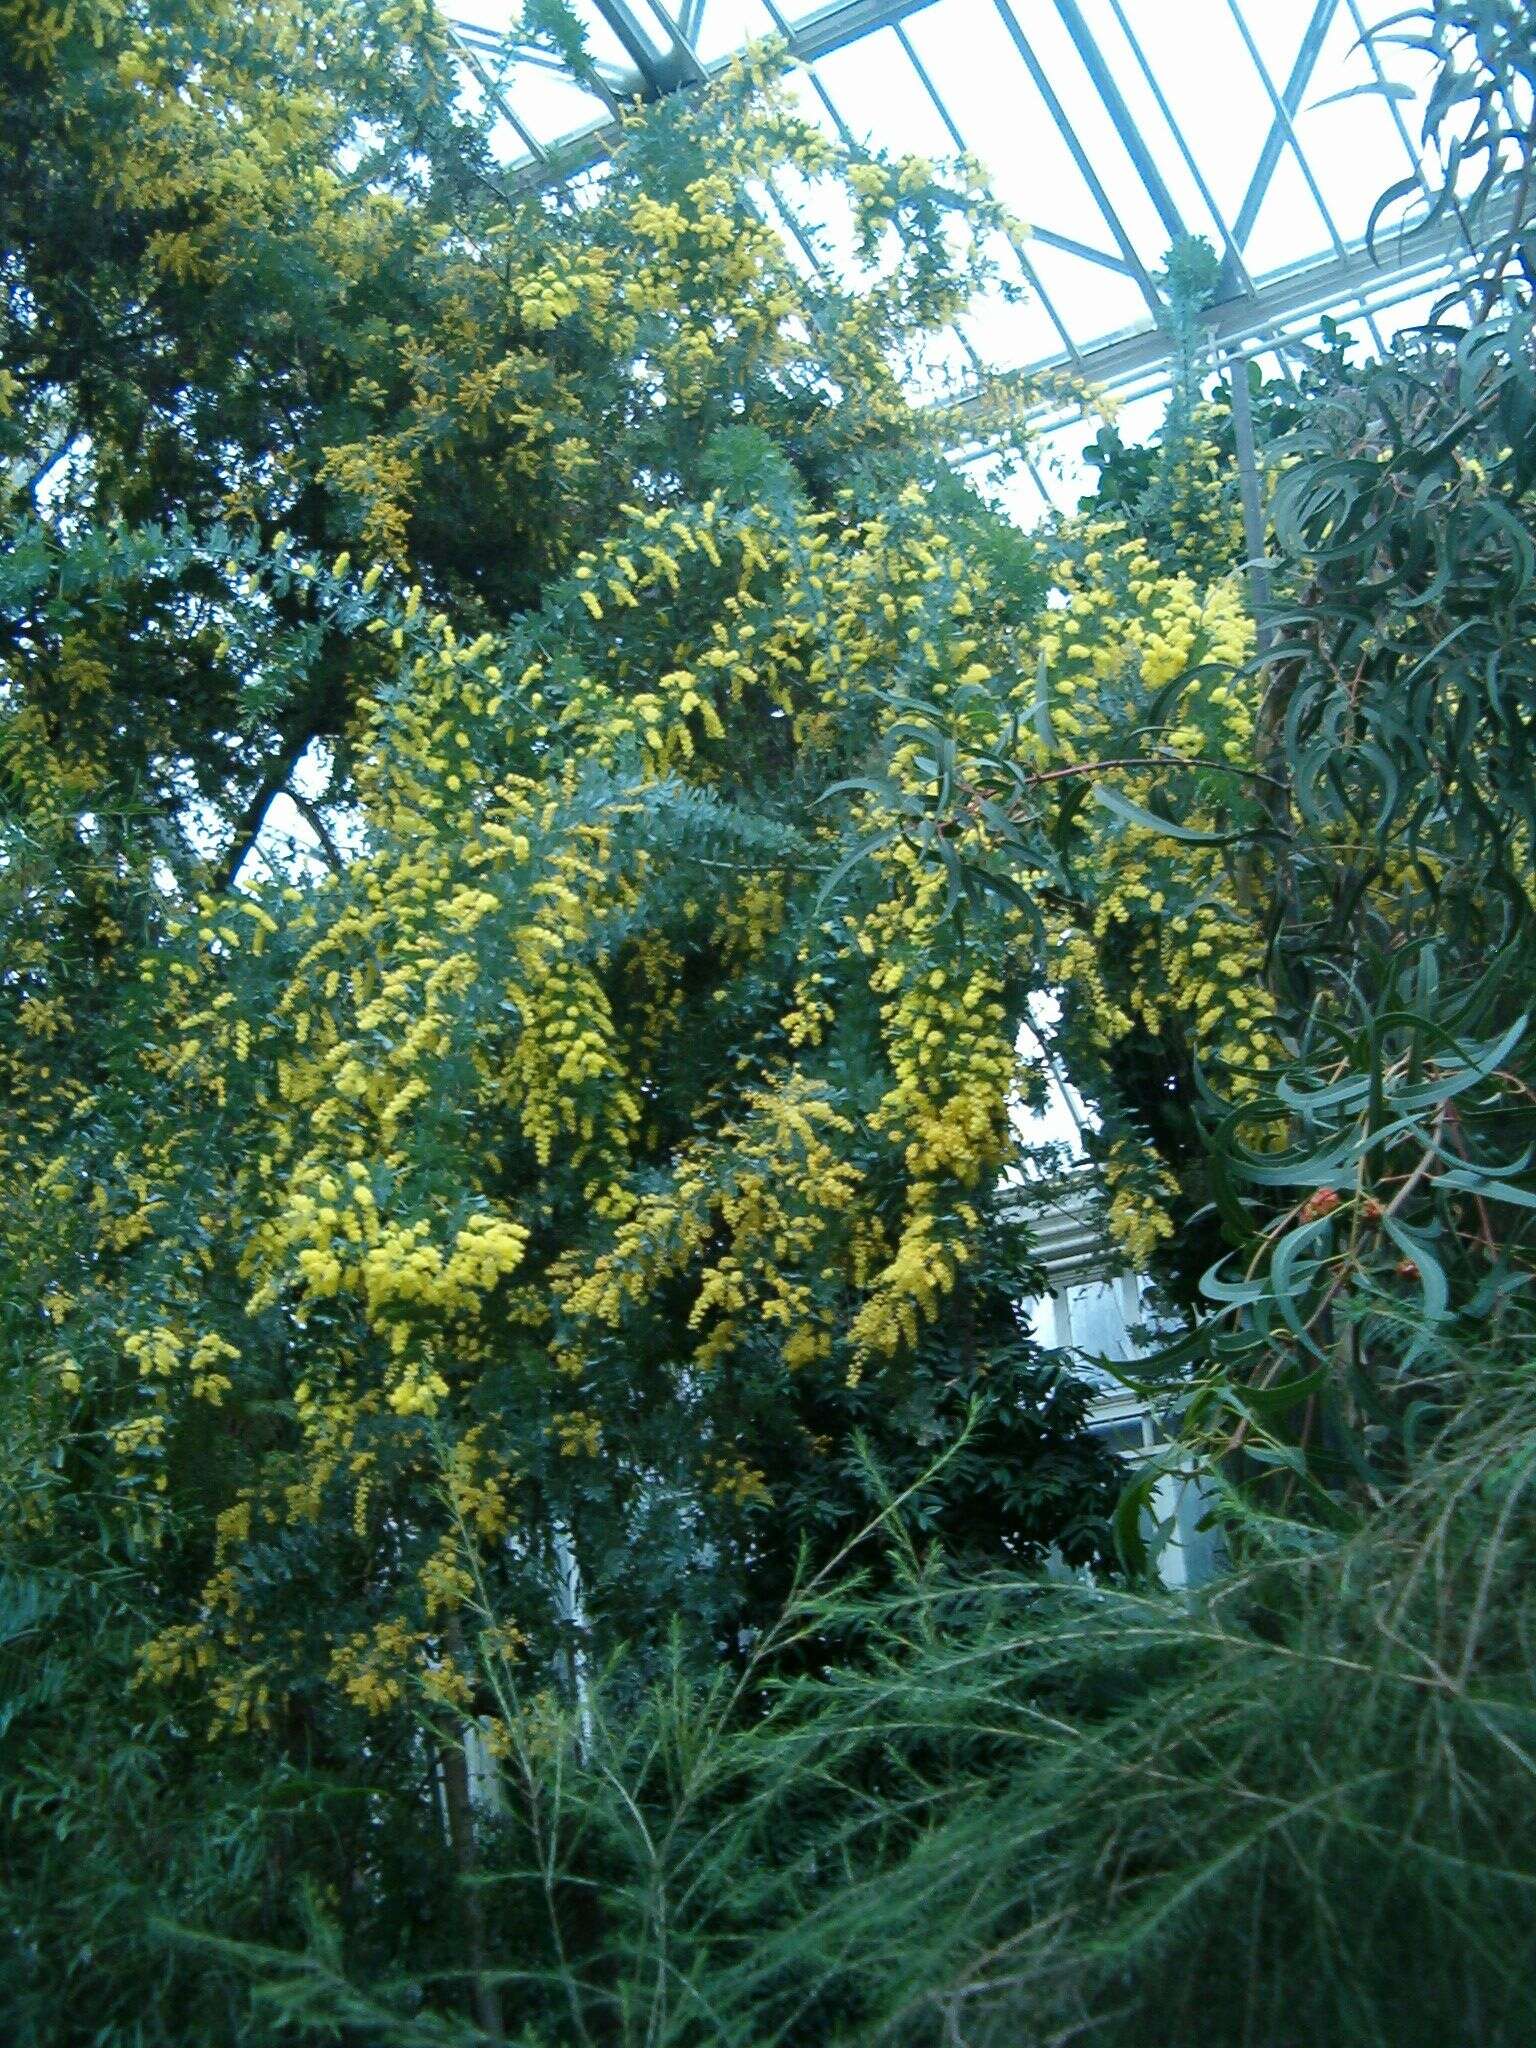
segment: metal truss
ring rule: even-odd
[[[1024,281],[1058,337],[1059,347],[1025,369],[1066,367],[1106,388],[1153,388],[1172,346],[1160,271],[1167,249],[1191,233],[1164,170],[1178,160],[1220,241],[1221,275],[1210,317],[1213,337],[1229,355],[1273,345],[1275,334],[1320,311],[1363,322],[1380,345],[1376,314],[1407,286],[1425,290],[1456,256],[1457,225],[1396,244],[1379,263],[1340,229],[1297,125],[1329,33],[1339,23],[1364,50],[1378,82],[1386,83],[1380,56],[1356,0],[1225,0],[1225,7],[1270,114],[1251,178],[1230,220],[1213,196],[1212,173],[1175,115],[1170,91],[1135,33],[1138,14],[1145,28],[1147,0],[1097,0],[1113,17],[1119,45],[1111,52],[1095,33],[1082,0],[988,0],[1020,64],[1020,95],[1031,89],[1093,201],[1103,240],[1033,221],[1033,244],[1133,283],[1146,313],[1131,330],[1106,334],[1068,316],[1025,251],[1020,257]],[[688,90],[725,68],[735,49],[706,61],[699,48],[726,0],[584,0],[591,20],[604,24],[625,60],[598,66],[589,83],[596,118],[570,135],[540,141],[516,107],[517,85],[538,62],[486,27],[452,21],[466,64],[524,146],[513,174],[533,184],[568,178],[600,164],[616,145],[620,104]],[[957,152],[977,154],[924,58],[912,26],[943,0],[838,0],[798,19],[782,11],[793,0],[760,0],[768,18],[845,139],[859,126],[819,70],[826,58],[882,35],[894,42]],[[1326,246],[1279,273],[1256,275],[1249,251],[1279,166],[1294,163],[1323,227]],[[1123,150],[1133,187],[1122,176],[1117,195],[1063,101],[1062,34],[1081,69],[1078,105],[1088,92]],[[1276,14],[1294,12],[1297,32],[1283,76],[1274,75],[1263,54],[1254,16],[1259,8],[1271,47]],[[1140,213],[1160,224],[1162,247],[1140,241],[1125,217],[1127,193],[1139,187]],[[1422,186],[1420,159],[1396,98],[1386,97],[1400,150]],[[1126,97],[1133,80],[1136,93],[1156,106],[1160,126],[1155,136],[1137,122]],[[813,257],[815,239],[780,201],[790,232]],[[1387,184],[1396,166],[1382,165],[1378,183]]]

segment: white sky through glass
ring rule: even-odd
[[[810,116],[890,153],[950,157],[961,147],[981,162],[995,194],[1035,231],[1023,254],[1028,300],[981,299],[913,386],[916,396],[977,372],[1076,363],[1127,403],[1124,432],[1155,423],[1168,358],[1156,280],[1176,231],[1204,236],[1226,261],[1221,297],[1228,347],[1255,354],[1289,335],[1312,335],[1327,312],[1369,347],[1422,313],[1455,250],[1443,241],[1420,250],[1389,237],[1376,265],[1359,250],[1372,205],[1386,184],[1417,172],[1427,63],[1395,42],[1368,35],[1381,0],[833,0],[573,0],[603,79],[599,91],[581,89],[549,63],[509,57],[502,42],[516,0],[446,0],[464,50],[466,97],[492,110],[494,144],[509,168],[556,176],[563,161],[598,159],[618,102],[695,80],[754,38],[787,33],[798,58],[796,89]],[[1065,419],[1051,436],[1018,514],[1038,513],[1043,497],[1069,504],[1084,481],[1077,453],[1093,429]],[[776,194],[803,228],[825,236],[831,262],[846,261],[846,241],[821,192],[785,187]],[[1360,94],[1387,76],[1410,98]]]

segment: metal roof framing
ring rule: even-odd
[[[1161,319],[1163,306],[1152,279],[1110,199],[1049,78],[1009,0],[994,0],[995,6],[1053,120],[1126,263],[1140,287],[1155,322]]]
[[[1211,189],[1198,158],[1168,102],[1162,83],[1149,61],[1125,13],[1122,0],[1108,0],[1113,16],[1181,157],[1223,242],[1223,277],[1229,288],[1229,297],[1235,289],[1255,296],[1256,288],[1246,268],[1239,240],[1227,221]]]
[[[1121,334],[1078,334],[1026,252],[1020,259],[1024,279],[1060,341],[1060,350],[1028,368],[1071,367],[1097,384],[1114,390],[1155,380],[1171,349],[1157,273],[1163,253],[1138,245],[1084,138],[1079,135],[1038,44],[1047,8],[1064,34],[1142,192],[1171,243],[1190,232],[1149,135],[1138,122],[1121,87],[1137,76],[1221,240],[1222,284],[1209,320],[1213,339],[1227,356],[1271,347],[1278,332],[1322,308],[1365,320],[1377,338],[1372,311],[1434,284],[1433,270],[1454,264],[1462,231],[1458,219],[1397,245],[1381,262],[1347,239],[1335,219],[1295,123],[1330,31],[1344,8],[1381,86],[1386,80],[1357,0],[1315,0],[1293,48],[1283,86],[1276,85],[1241,0],[1225,4],[1272,115],[1237,214],[1228,219],[1129,18],[1125,0],[1104,0],[1132,63],[1104,47],[1081,0],[989,0],[1053,129],[1058,133],[1104,227],[1104,248],[1038,221],[1031,228],[1037,245],[1134,280],[1146,308],[1146,325]],[[606,117],[560,140],[539,142],[515,108],[510,81],[510,45],[485,27],[450,21],[470,69],[524,146],[528,158],[516,175],[534,185],[566,179],[601,162],[618,143],[618,105],[626,98],[654,99],[689,88],[725,68],[732,53],[705,61],[698,45],[714,0],[588,0],[628,62],[599,64],[590,86],[607,107]],[[796,21],[783,11],[789,0],[761,2],[840,135],[851,140],[854,125],[817,68],[824,58],[887,30],[957,151],[968,151],[964,126],[949,106],[907,25],[939,0],[837,0]],[[1330,245],[1318,258],[1275,275],[1256,277],[1247,250],[1285,153],[1293,155]],[[1422,186],[1423,171],[1397,101],[1384,94],[1401,148]],[[776,193],[789,231],[814,260],[813,238]]]
[[[1258,163],[1234,223],[1235,240],[1245,248],[1287,142],[1293,144],[1306,176],[1308,168],[1291,124],[1313,72],[1328,29],[1337,10],[1338,0],[1318,0],[1300,45],[1283,93],[1277,94],[1253,40],[1252,34],[1237,0],[1228,0],[1229,9],[1251,58],[1264,83],[1275,114],[1260,153]]]
[[[1131,160],[1172,241],[1180,240],[1189,232],[1145,142],[1124,101],[1112,71],[1086,23],[1077,0],[1056,0],[1057,11]]]
[[[1268,354],[1305,351],[1304,334],[1317,331],[1321,318],[1358,306],[1369,316],[1433,293],[1457,274],[1464,274],[1469,260],[1459,223],[1443,215],[1433,226],[1421,228],[1404,244],[1398,261],[1383,267],[1362,247],[1347,249],[1342,257],[1328,257],[1266,285],[1254,300],[1239,298],[1213,307],[1205,318],[1205,332],[1213,353],[1226,363]],[[1149,395],[1171,382],[1171,365],[1164,335],[1140,329],[1099,346],[1085,358],[1097,389],[1122,400]],[[1495,213],[1489,225],[1508,216]]]

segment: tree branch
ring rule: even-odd
[[[315,735],[307,725],[286,742],[278,757],[271,765],[242,813],[231,843],[216,873],[215,893],[223,893],[231,887],[259,837],[272,802],[284,788],[303,753]]]
[[[290,786],[284,791],[305,822],[316,836],[321,852],[334,873],[343,873],[346,864],[317,805]]]

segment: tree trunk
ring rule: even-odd
[[[450,1844],[464,1899],[464,1923],[466,1932],[474,2014],[477,2023],[491,2042],[502,2043],[504,2035],[499,1987],[487,1980],[488,1961],[485,1920],[481,1893],[474,1881],[479,1869],[474,1817],[465,1753],[462,1744],[444,1744],[440,1757]]]

